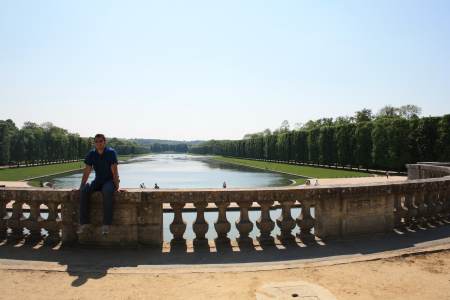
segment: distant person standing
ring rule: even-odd
[[[389,179],[389,171],[386,171],[386,178]]]
[[[224,180],[223,184],[223,188],[226,188],[227,186],[226,182]]]
[[[85,165],[80,187],[80,227],[76,233],[82,233],[90,222],[89,217],[90,197],[93,192],[98,191],[102,191],[103,201],[103,219],[102,234],[105,235],[109,233],[109,228],[112,223],[113,213],[113,192],[119,190],[119,180],[117,155],[114,149],[106,146],[106,137],[102,134],[96,134],[94,140],[95,144],[95,148],[88,153],[84,161]],[[95,179],[90,183],[86,183],[92,170],[92,167],[95,171]]]

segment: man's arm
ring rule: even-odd
[[[118,165],[119,164],[115,163],[111,165],[111,169],[113,176],[113,182],[115,186],[116,190],[119,190],[119,183],[120,183],[118,171]]]
[[[84,186],[86,183],[92,170],[92,166],[86,164],[84,170],[83,169],[83,174],[80,186],[80,188]]]

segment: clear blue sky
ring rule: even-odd
[[[48,121],[86,137],[100,131],[109,136],[179,139],[241,138],[244,134],[278,127],[285,118],[292,124],[318,118],[351,115],[357,110],[366,107],[375,111],[387,104],[393,105],[414,104],[423,108],[423,115],[441,115],[450,112],[450,1],[153,1],[0,1],[0,119],[12,118],[20,127],[24,121],[42,122]]]

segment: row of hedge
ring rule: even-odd
[[[228,156],[275,160],[304,162],[333,165],[331,164],[358,166],[365,168],[371,168],[395,170],[401,171],[405,169],[405,164],[420,161],[450,161],[450,115],[445,115],[441,117],[425,117],[421,118],[383,117],[364,122],[349,122],[330,125],[316,126],[307,130],[296,130],[271,133],[240,140],[212,140],[190,148],[190,152],[198,154],[211,154]]]

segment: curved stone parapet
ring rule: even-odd
[[[216,242],[229,242],[228,233],[233,225],[239,233],[238,241],[244,243],[273,243],[275,239],[283,243],[296,242],[308,243],[316,238],[326,239],[343,238],[351,236],[389,232],[396,228],[400,230],[437,224],[450,218],[450,166],[425,163],[415,165],[408,165],[409,177],[414,179],[401,182],[392,182],[357,185],[239,189],[148,190],[142,189],[132,189],[114,194],[115,203],[113,223],[108,236],[101,235],[102,207],[101,193],[94,193],[91,200],[91,228],[80,235],[76,234],[79,210],[79,192],[70,190],[34,188],[0,188],[0,239],[7,239],[38,241],[88,244],[95,245],[138,245],[160,246],[163,241],[163,211],[171,210],[174,215],[173,221],[167,226],[172,234],[174,244],[186,243],[184,235],[189,225],[195,234],[194,243],[201,244],[207,242],[205,234],[211,227],[216,233]],[[187,225],[182,216],[187,209],[196,213],[195,223]],[[239,219],[233,224],[227,217],[227,210],[239,210]],[[215,224],[208,224],[204,212],[213,210],[217,215]],[[259,217],[255,222],[249,219],[248,209],[259,211]],[[272,220],[269,211],[281,207],[281,214]],[[250,238],[249,233],[254,229],[258,231],[256,241]],[[300,214],[292,216],[293,208],[300,208]],[[279,229],[280,235],[274,236],[275,226]],[[299,233],[293,234],[296,227]]]
[[[416,164],[407,164],[408,174],[408,179],[411,180],[419,179],[438,178],[448,176],[450,176],[450,163],[440,162],[420,162]]]

